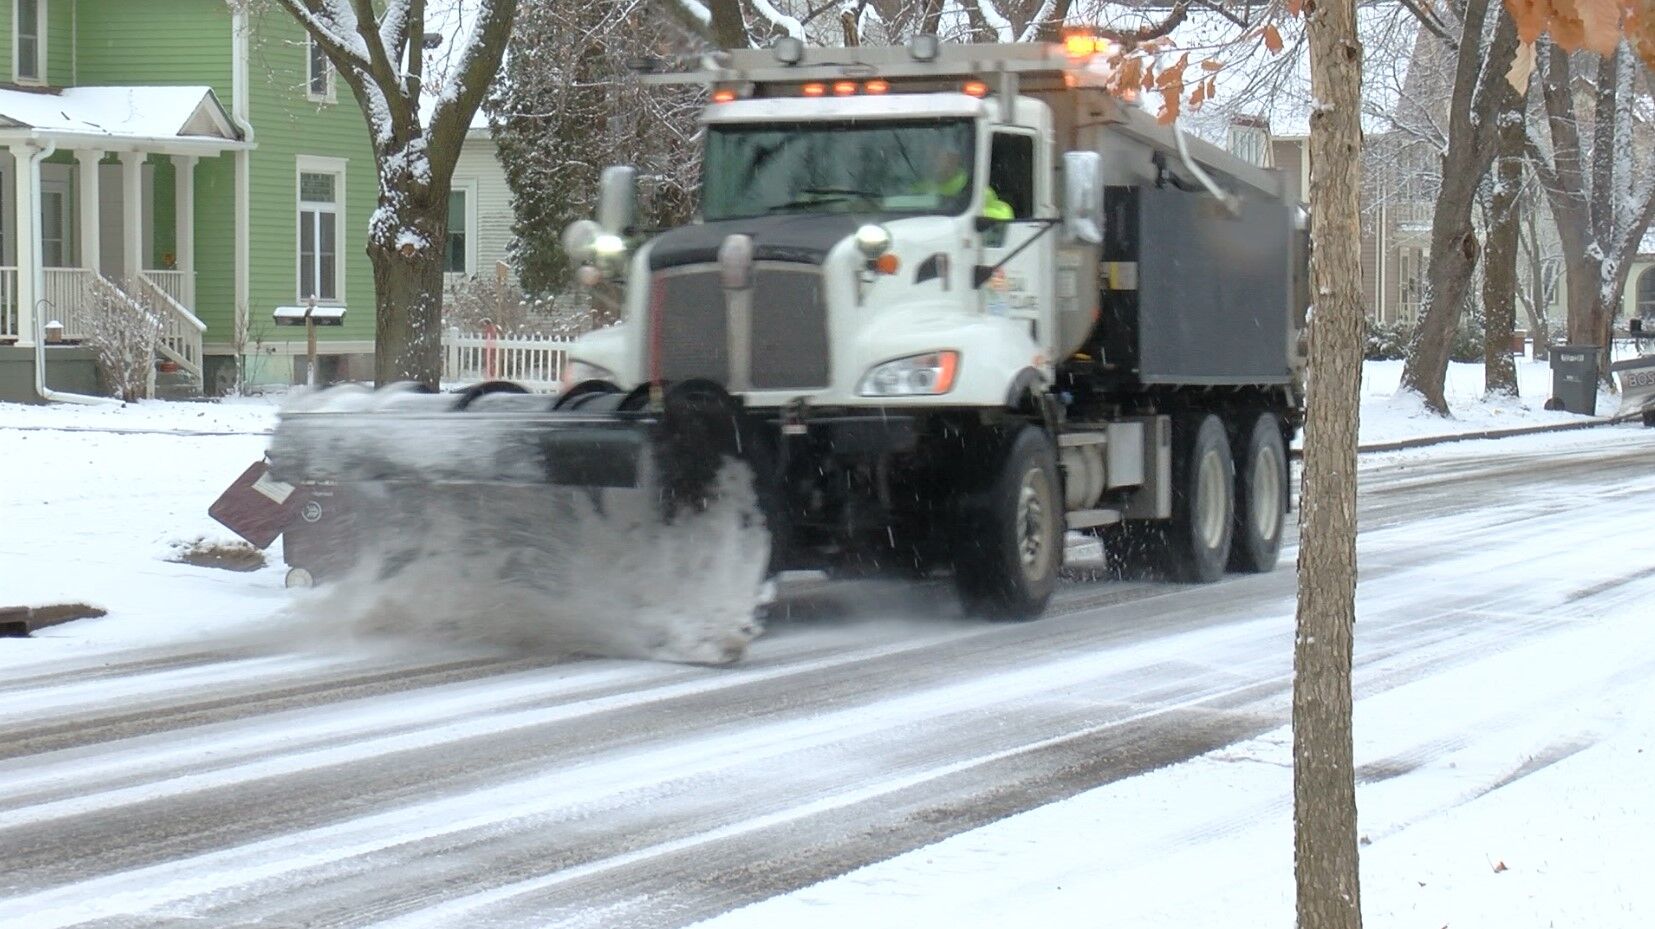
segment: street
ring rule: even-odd
[[[9,669],[0,683],[0,926],[688,926],[1064,799],[1266,735],[1289,721],[1297,535],[1291,535],[1277,571],[1194,588],[1153,581],[1091,581],[1080,563],[1044,620],[1004,626],[960,619],[946,585],[821,584],[784,595],[743,664],[720,669],[630,661],[526,657],[426,646],[309,650],[226,643],[100,650]],[[1363,457],[1356,687],[1358,713],[1406,687],[1439,689],[1440,711],[1410,717],[1384,756],[1356,758],[1364,785],[1402,778],[1456,751],[1497,742],[1535,770],[1593,744],[1592,728],[1555,731],[1537,722],[1560,710],[1651,688],[1655,629],[1624,635],[1596,661],[1563,663],[1554,676],[1497,682],[1498,712],[1454,698],[1504,652],[1575,648],[1597,625],[1655,602],[1655,431],[1629,426]],[[1203,797],[1165,843],[1111,839],[1098,853],[1142,860],[1221,835],[1250,814]],[[1421,786],[1421,808],[1465,802],[1529,772],[1498,769],[1482,782]]]

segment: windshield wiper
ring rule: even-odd
[[[821,205],[843,202],[855,198],[875,200],[880,196],[874,192],[850,188],[828,187],[803,188],[798,192],[807,196],[789,202],[769,207],[766,212],[774,212],[795,209],[805,209]]]

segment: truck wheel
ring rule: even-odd
[[[1229,564],[1231,570],[1249,573],[1264,573],[1273,570],[1278,559],[1286,518],[1289,482],[1286,453],[1279,422],[1275,414],[1265,413],[1257,417],[1250,429],[1243,433],[1237,449],[1235,507],[1236,514],[1234,537]]]
[[[998,469],[975,511],[966,515],[961,538],[956,542],[955,582],[967,613],[1003,620],[1027,620],[1039,617],[1054,590],[1063,555],[1064,518],[1055,449],[1049,437],[1037,427],[1024,426],[1004,449]]]
[[[1224,575],[1233,540],[1235,471],[1232,454],[1224,426],[1216,415],[1181,420],[1175,425],[1171,522],[1166,528],[1163,568],[1174,580],[1210,584]]]

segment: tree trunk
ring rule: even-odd
[[[1486,245],[1483,288],[1485,339],[1485,394],[1510,397],[1520,395],[1511,351],[1511,343],[1516,323],[1517,277],[1520,225],[1519,197],[1522,187],[1524,131],[1521,108],[1503,112],[1499,133],[1499,154],[1495,166]]]
[[[1488,0],[1470,0],[1466,7],[1448,124],[1448,144],[1441,161],[1441,187],[1434,208],[1427,272],[1428,305],[1410,347],[1400,386],[1420,393],[1428,408],[1441,415],[1449,414],[1443,388],[1453,343],[1480,250],[1472,223],[1472,208],[1476,190],[1496,152],[1493,133],[1495,114],[1511,107],[1508,100],[1516,95],[1503,75],[1516,49],[1515,23],[1501,6],[1493,11],[1498,20],[1491,43],[1484,48],[1481,37],[1490,5]]]
[[[1355,25],[1354,0],[1325,0],[1314,5],[1308,24],[1313,98],[1322,103],[1312,111],[1310,131],[1312,246],[1311,276],[1316,305],[1311,330],[1303,479],[1293,714],[1295,855],[1298,929],[1359,929],[1361,923],[1353,750],[1351,677],[1356,575],[1356,453],[1359,415],[1358,402],[1365,325],[1360,282],[1360,88],[1362,52]]]
[[[443,255],[447,224],[446,191],[440,197],[441,209],[404,199],[398,204],[382,196],[378,216],[390,216],[392,221],[372,227],[367,249],[373,270],[376,300],[375,385],[412,381],[437,390],[442,372],[442,321]],[[417,246],[412,239],[424,240]]]
[[[1537,361],[1548,360],[1551,335],[1548,318],[1546,314],[1547,309],[1535,218],[1531,212],[1528,227],[1527,248],[1530,265],[1529,270],[1530,274],[1529,299],[1523,303],[1529,321],[1533,347],[1533,358]]]

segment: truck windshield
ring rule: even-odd
[[[710,127],[704,166],[703,214],[707,221],[795,212],[866,212],[956,215],[965,212],[971,199],[974,131],[971,120],[916,122],[820,122]]]

